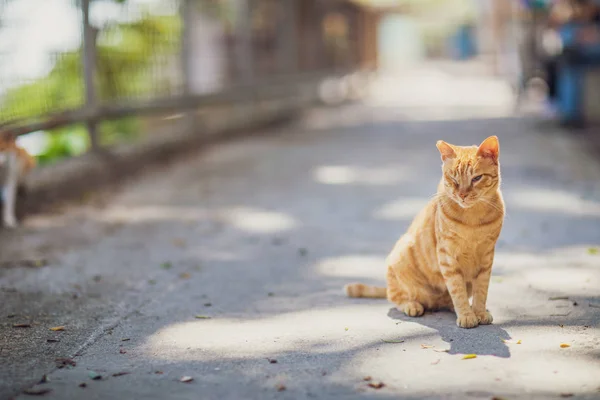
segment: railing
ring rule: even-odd
[[[11,73],[6,73],[11,61],[23,48],[7,46],[2,35],[10,33],[19,40],[10,30],[35,14],[19,13],[18,6],[28,2],[39,4],[36,0],[0,0],[0,51],[6,55],[0,61],[0,134],[17,136],[39,131],[66,133],[60,129],[69,126],[84,126],[91,151],[103,148],[101,122],[145,115],[188,112],[208,106],[265,101],[301,95],[304,86],[337,74],[358,69],[366,64],[361,57],[370,46],[363,40],[366,10],[342,0],[163,0],[152,2],[132,0],[43,0],[47,10],[68,15],[75,13],[76,18],[66,18],[62,23],[74,32],[79,31],[79,44],[54,54],[46,53],[47,71],[32,78],[19,75],[14,64]],[[32,105],[27,93],[45,98]],[[31,33],[31,40],[41,39]]]

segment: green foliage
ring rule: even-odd
[[[146,15],[139,20],[129,23],[115,24],[104,28],[99,35],[97,41],[97,63],[96,86],[100,103],[109,103],[137,98],[167,94],[171,88],[170,83],[161,79],[177,51],[180,43],[180,22],[178,16],[156,16]],[[45,76],[35,81],[8,90],[0,101],[0,122],[16,119],[34,119],[53,112],[84,106],[84,90],[81,49],[60,54],[50,72]],[[85,126],[80,124],[52,130],[47,147],[39,157],[41,163],[46,163],[61,158],[81,154],[87,150],[89,142]],[[100,124],[101,143],[107,145],[134,139],[139,129],[139,124],[136,118],[126,118],[118,121],[105,121]]]

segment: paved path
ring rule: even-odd
[[[537,128],[532,122],[507,117],[507,92],[502,84],[483,77],[460,78],[450,69],[430,68],[398,78],[381,79],[365,105],[313,111],[305,120],[272,135],[219,146],[159,170],[153,170],[97,204],[74,206],[51,215],[33,217],[16,235],[2,234],[2,260],[46,258],[49,266],[5,268],[0,271],[0,355],[0,398],[8,398],[47,374],[50,382],[34,387],[53,389],[44,399],[230,399],[433,398],[456,399],[527,398],[552,399],[573,393],[576,398],[600,398],[600,254],[591,254],[600,243],[600,164],[577,139],[565,133]],[[384,301],[347,299],[341,291],[344,284],[355,280],[383,283],[385,255],[419,209],[434,192],[441,171],[435,141],[441,138],[456,144],[476,144],[491,133],[499,136],[508,215],[498,248],[489,302],[495,325],[465,331],[456,327],[451,313],[434,313],[418,319],[405,318]],[[75,356],[76,367],[54,369],[55,358]],[[364,377],[386,384],[381,390],[369,387]],[[31,328],[12,328],[17,323],[31,323]],[[189,384],[178,381],[183,375],[194,378]],[[64,326],[62,333],[48,330],[53,326]],[[89,373],[101,374],[102,380],[92,380]],[[462,360],[464,353],[478,358]]]

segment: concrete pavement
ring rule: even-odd
[[[0,397],[9,398],[48,374],[49,382],[33,386],[33,390],[51,389],[44,399],[200,399],[419,398],[467,399],[516,398],[600,398],[600,253],[600,162],[578,138],[557,130],[542,130],[530,121],[509,117],[510,99],[506,86],[482,75],[463,76],[454,65],[437,65],[378,81],[365,104],[312,112],[303,120],[271,135],[218,146],[166,168],[155,170],[95,203],[70,207],[54,214],[34,217],[16,235],[2,233],[2,260],[46,259],[47,266],[14,266],[0,271],[2,311]],[[488,303],[495,324],[466,331],[456,327],[451,313],[434,313],[415,320],[401,315],[384,301],[349,299],[343,296],[342,285],[355,280],[381,284],[384,280],[384,258],[413,216],[434,192],[441,172],[435,141],[441,138],[455,144],[476,144],[491,133],[500,137],[504,192],[509,212],[498,248]],[[76,366],[54,369],[55,358],[72,358]],[[380,382],[385,385],[377,390],[367,384]],[[16,323],[31,324],[30,328],[13,328]],[[184,375],[194,379],[189,383],[179,382]],[[477,358],[463,359],[464,354],[476,354]],[[63,325],[65,331],[48,330]]]

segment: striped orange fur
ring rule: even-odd
[[[491,324],[493,319],[485,307],[494,256],[495,245],[502,228],[505,211],[500,185],[499,143],[496,135],[486,138],[479,146],[455,146],[442,141],[436,142],[442,158],[442,176],[437,193],[421,212],[416,216],[408,230],[398,241],[387,259],[387,289],[356,283],[345,286],[349,297],[386,298],[407,315],[412,317],[421,316],[425,310],[450,309],[457,313],[457,325],[464,328],[473,328],[480,324]],[[472,296],[472,305],[468,302]]]

